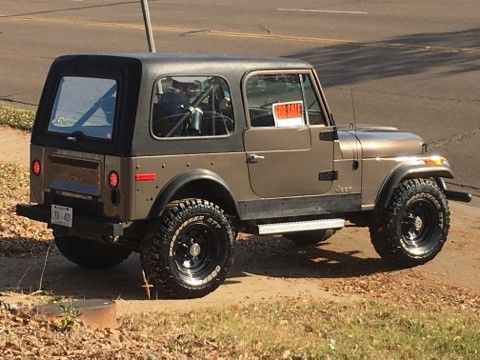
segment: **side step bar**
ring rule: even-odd
[[[257,225],[259,235],[278,234],[294,232],[305,231],[317,230],[330,229],[339,229],[345,226],[345,219],[335,218],[337,219],[325,219],[302,221],[281,223],[263,224]]]

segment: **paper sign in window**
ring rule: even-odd
[[[303,126],[305,122],[304,123],[303,110],[303,101],[295,101],[291,102],[277,103],[272,104],[272,110],[276,128],[277,127],[288,127]]]

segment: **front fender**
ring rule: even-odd
[[[393,170],[384,182],[377,197],[376,205],[376,209],[385,209],[389,203],[394,191],[402,181],[414,178],[435,178],[438,183],[443,178],[453,178],[454,176],[452,170],[447,166],[432,166],[420,165],[404,164]]]

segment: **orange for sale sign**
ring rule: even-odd
[[[303,110],[303,101],[296,101],[292,102],[277,103],[272,104],[272,110],[274,118],[275,124],[278,127],[285,127],[300,126],[304,125]]]

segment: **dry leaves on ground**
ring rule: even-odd
[[[29,175],[26,169],[15,164],[7,162],[0,162],[0,255],[5,256],[20,256],[24,255],[37,254],[45,251],[51,240],[51,232],[45,224],[33,221],[15,214],[15,206],[19,203],[28,203],[29,199]]]

